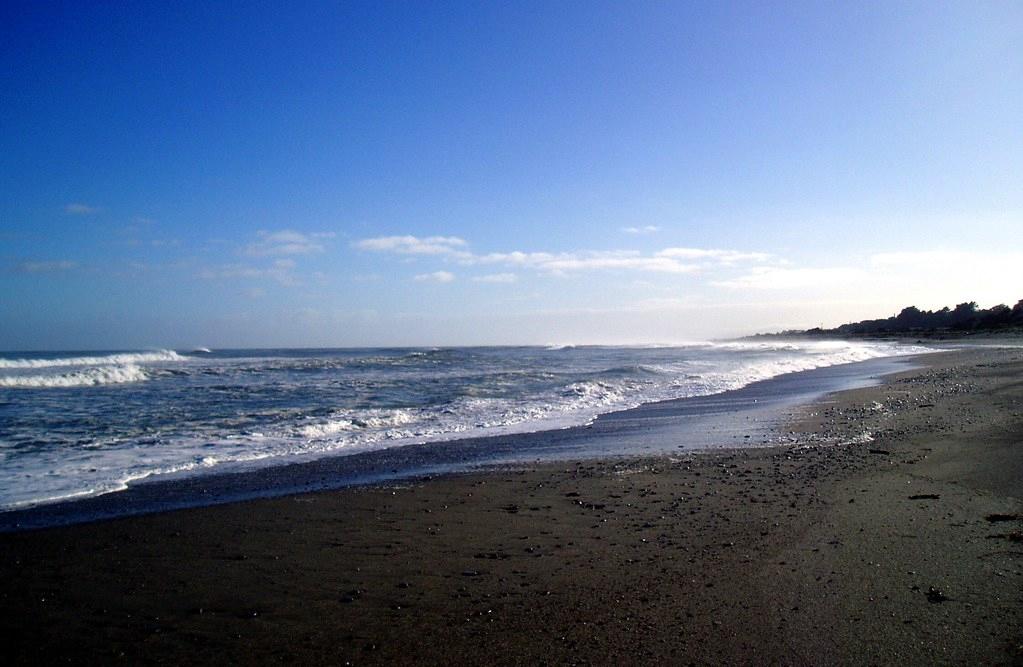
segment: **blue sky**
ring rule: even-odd
[[[1023,6],[1018,3],[109,3],[7,3],[0,12],[0,349],[627,342],[672,342],[881,316],[910,303],[926,309],[973,299],[986,306],[1023,298],[1023,124]]]

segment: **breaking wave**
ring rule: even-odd
[[[99,356],[88,356],[57,358],[16,359],[0,359],[0,368],[7,369],[29,369],[59,367],[90,366],[96,366],[118,364],[132,364],[177,361],[186,359],[172,350],[158,350],[158,351],[139,353],[121,353]]]
[[[132,364],[118,366],[104,366],[92,368],[56,375],[38,375],[0,376],[0,387],[17,388],[33,388],[78,387],[138,382],[147,380],[149,376],[146,371]]]
[[[785,373],[894,355],[931,351],[901,344],[815,341],[742,341],[723,343],[698,343],[672,348],[577,347],[570,353],[542,348],[487,348],[328,350],[236,350],[185,357],[169,350],[87,356],[38,355],[34,358],[0,359],[0,388],[6,411],[0,427],[0,509],[121,490],[130,482],[154,475],[191,473],[257,461],[282,461],[472,437],[554,429],[590,423],[599,415],[656,401],[719,393]],[[122,390],[89,390],[99,385],[129,384]],[[148,381],[144,391],[130,391],[130,384]],[[69,388],[64,391],[29,391],[21,388]]]
[[[343,433],[371,429],[387,429],[410,424],[417,420],[412,411],[400,409],[391,410],[381,409],[372,409],[356,414],[352,411],[345,411],[335,414],[335,418],[323,423],[306,425],[298,429],[298,434],[302,437],[312,439],[318,439]]]

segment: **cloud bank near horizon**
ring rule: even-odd
[[[206,315],[207,325],[240,343],[281,345],[537,343],[552,341],[628,343],[667,342],[845,322],[888,315],[907,304],[929,309],[973,299],[986,306],[1019,298],[1016,287],[1023,284],[1023,252],[931,249],[881,251],[854,256],[842,255],[837,263],[810,262],[766,248],[651,243],[655,238],[629,234],[644,248],[564,249],[478,248],[475,240],[452,234],[400,234],[354,238],[342,228],[256,230],[236,238],[168,240],[157,221],[136,216],[124,222],[98,219],[89,225],[109,225],[110,242],[122,249],[120,259],[105,261],[79,253],[15,257],[6,261],[6,275],[30,277],[42,285],[107,283],[124,289],[153,280],[198,280],[205,284],[200,291],[224,310]],[[148,338],[138,343],[173,344],[179,339]],[[203,334],[191,342],[226,341]],[[103,219],[116,217],[112,210],[104,210]],[[72,332],[77,322],[62,323]]]
[[[681,247],[669,247],[650,253],[628,249],[596,251],[584,250],[561,252],[512,250],[499,252],[477,253],[471,251],[469,242],[456,236],[440,236],[418,237],[410,235],[365,238],[351,244],[357,250],[394,255],[434,257],[468,267],[495,265],[522,270],[532,270],[540,274],[564,275],[569,273],[605,271],[664,273],[669,274],[692,274],[723,266],[756,265],[771,261],[774,257],[769,253],[731,250]],[[505,281],[484,281],[479,282],[509,282]]]

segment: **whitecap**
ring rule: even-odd
[[[185,358],[172,350],[160,350],[151,352],[135,353],[118,353],[100,356],[86,356],[46,359],[48,358],[24,359],[0,359],[0,368],[18,369],[80,366],[94,366],[114,364],[131,364],[176,361],[181,361]]]
[[[132,364],[117,366],[104,366],[86,369],[58,375],[38,375],[0,376],[0,387],[15,388],[63,388],[139,382],[147,380],[149,376],[146,371]]]

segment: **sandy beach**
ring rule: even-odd
[[[793,411],[784,429],[793,445],[646,458],[575,461],[443,477],[427,481],[298,495],[0,535],[2,656],[7,664],[268,664],[836,664],[1023,664],[1023,348],[992,348],[925,355],[919,368],[890,377],[880,386],[842,392]]]

